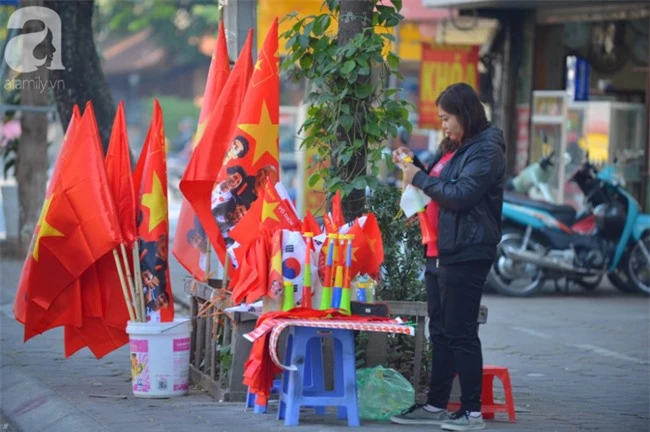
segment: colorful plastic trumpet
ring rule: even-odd
[[[314,235],[312,232],[305,232],[303,235],[305,240],[306,248],[303,276],[302,306],[302,308],[308,309],[312,309],[312,302],[311,279],[311,261],[312,239]]]
[[[287,311],[292,309],[295,307],[294,286],[292,282],[284,281],[284,295],[282,311]]]
[[[325,269],[322,292],[321,297],[320,310],[330,309],[332,300],[332,288],[333,268],[336,251],[336,241],[338,238],[338,234],[334,233],[335,234],[328,234],[328,252]]]
[[[349,314],[351,313],[351,283],[352,261],[353,245],[354,235],[349,234],[344,237],[347,242],[347,249],[345,265],[345,274],[343,282],[341,297],[339,308],[345,311]]]
[[[344,253],[342,248],[345,246],[345,235],[339,235],[339,241],[337,246],[337,252],[338,258],[339,259],[335,258],[335,264],[336,268],[335,277],[333,285],[333,295],[331,307],[336,309],[340,308],[341,304],[342,296],[342,291],[344,280]]]

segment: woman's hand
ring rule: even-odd
[[[414,157],[414,153],[408,148],[403,146],[393,151],[393,161],[395,164],[399,164],[403,162],[405,157],[410,157],[412,160]]]
[[[403,171],[403,182],[406,184],[412,184],[413,179],[418,172],[421,172],[421,169],[410,163],[404,166]]]

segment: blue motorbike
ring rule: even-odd
[[[607,167],[599,172],[587,159],[571,178],[582,190],[590,211],[578,216],[573,207],[532,200],[523,196],[506,192],[503,208],[503,232],[496,261],[488,277],[488,288],[506,295],[522,297],[535,295],[547,281],[553,281],[558,289],[563,280],[568,288],[572,282],[590,290],[598,286],[605,274],[620,291],[639,292],[650,296],[650,215],[641,213],[638,202],[622,187],[613,167]],[[589,221],[593,221],[593,229],[589,228]]]

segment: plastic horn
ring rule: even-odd
[[[312,309],[312,304],[311,277],[311,259],[312,239],[314,235],[312,232],[307,232],[303,234],[305,240],[306,248],[304,265],[303,278],[302,305],[303,308],[308,309]]]
[[[338,259],[335,259],[336,263],[336,269],[334,285],[332,303],[331,307],[337,309],[341,307],[342,294],[342,290],[344,281],[344,260],[343,251],[341,250],[336,252],[338,255]],[[345,236],[340,234],[339,239],[340,241],[338,246],[337,244],[337,249],[344,246]]]
[[[332,286],[331,284],[333,263],[336,246],[336,239],[338,238],[338,234],[328,234],[328,253],[326,263],[321,297],[320,310],[328,309],[331,307],[332,297]]]
[[[295,306],[294,291],[294,287],[292,283],[284,281],[284,295],[283,306],[282,310],[287,311],[293,309]]]
[[[349,234],[344,237],[347,242],[347,250],[345,264],[345,270],[344,268],[345,275],[342,289],[341,300],[339,308],[345,311],[349,314],[351,313],[351,281],[353,244],[354,236],[355,235]]]

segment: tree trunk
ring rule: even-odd
[[[72,115],[73,106],[77,104],[82,112],[87,101],[92,101],[100,133],[104,151],[106,151],[108,144],[113,121],[116,110],[112,99],[111,92],[104,75],[93,38],[92,19],[95,1],[91,0],[77,1],[61,1],[46,1],[45,5],[58,13],[62,21],[61,52],[64,70],[50,70],[50,79],[54,82],[62,81],[63,85],[53,85],[54,96],[62,125],[65,131]]]
[[[338,41],[339,46],[345,44],[356,35],[365,31],[372,31],[373,0],[341,0],[340,7]],[[346,222],[362,215],[365,209],[366,195],[366,190],[354,189],[351,193],[345,196],[341,201]],[[354,155],[345,167],[345,177],[350,183],[359,176],[366,173],[367,165],[367,140],[360,152]],[[348,140],[362,139],[362,128],[364,118],[359,118],[348,135],[341,129],[338,133],[339,141],[348,141],[348,146],[353,144]],[[370,76],[359,76],[356,83],[361,84],[369,82]],[[348,103],[354,99],[351,97]]]
[[[47,134],[48,122],[46,113],[21,111],[21,127],[22,131],[16,155],[15,175],[18,187],[20,229],[19,234],[19,253],[26,252],[40,215],[41,207],[45,197],[48,164],[47,147]],[[23,85],[21,92],[21,105],[30,106],[46,106],[48,102],[48,92],[35,85]],[[42,67],[33,72],[20,74],[19,80],[24,83],[46,83],[48,78],[48,68]],[[23,28],[25,32],[29,33],[43,30],[43,24],[36,20],[31,20],[26,22]],[[22,0],[19,7],[34,6],[43,6],[43,0],[26,1]],[[24,55],[32,55],[31,52]]]

